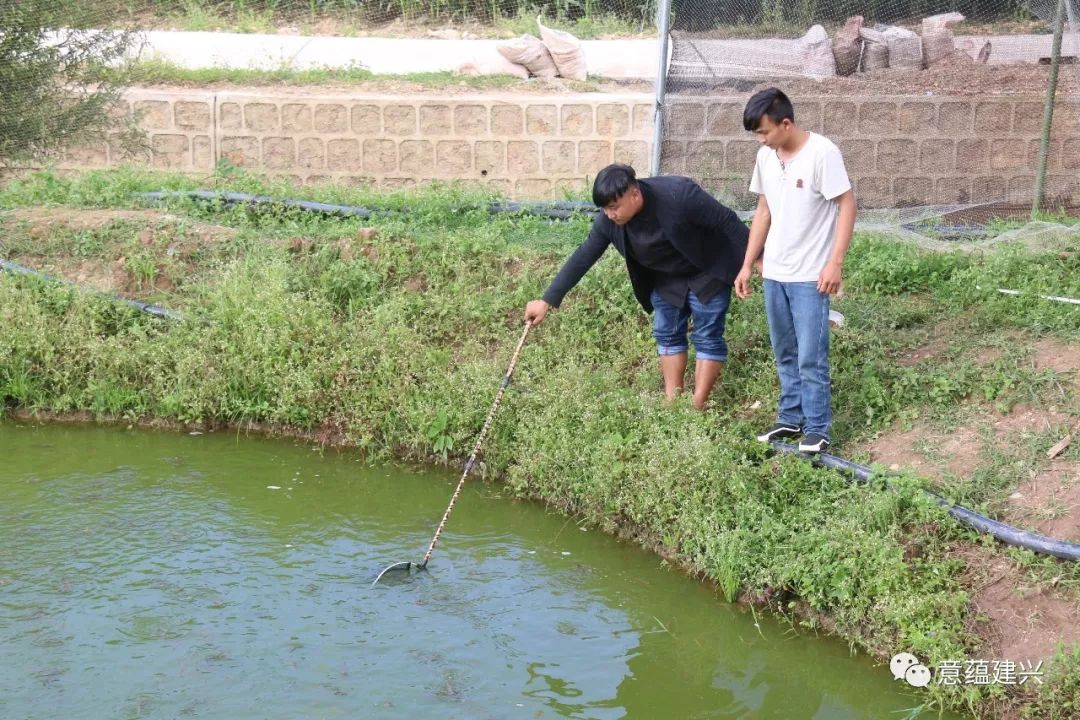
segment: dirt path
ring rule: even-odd
[[[198,251],[234,237],[237,231],[233,228],[190,220],[161,210],[145,209],[82,209],[47,207],[15,208],[4,215],[2,226],[7,235],[5,244],[13,251],[7,259],[39,271],[51,274],[88,289],[138,299],[150,292],[171,292],[188,269],[185,261]],[[72,247],[95,232],[99,237],[108,232],[115,237],[114,250],[110,257],[84,256],[63,247],[51,249],[43,240],[61,235],[71,237]],[[141,277],[131,259],[137,255],[153,263],[144,267]]]
[[[1055,372],[1059,389],[1056,404],[1020,403],[1004,414],[981,406],[967,421],[947,432],[920,421],[906,430],[898,426],[865,445],[851,448],[853,452],[867,452],[872,460],[893,470],[905,469],[940,482],[949,476],[972,477],[998,463],[1003,455],[1024,447],[1037,436],[1069,437],[1080,443],[1080,345],[1042,338],[1031,347],[1034,369]],[[967,545],[955,549],[956,556],[964,562],[964,585],[970,588],[975,632],[985,640],[981,657],[1019,661],[1045,659],[1053,655],[1059,641],[1067,645],[1080,643],[1080,593],[1041,581],[1000,551]],[[1060,539],[1080,542],[1080,463],[1060,455],[1050,459],[1045,453],[1030,456],[1030,470],[1009,494],[1001,520]],[[945,354],[954,329],[947,323],[931,334],[935,339],[898,359],[903,364],[931,362]],[[993,362],[999,353],[983,350],[975,359],[981,366]]]

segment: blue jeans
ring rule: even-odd
[[[689,292],[687,307],[679,308],[668,303],[654,290],[651,295],[651,301],[654,309],[653,334],[657,344],[659,355],[677,355],[688,351],[687,331],[689,318],[693,317],[693,329],[689,337],[695,346],[697,359],[727,362],[728,349],[723,336],[727,309],[730,303],[731,285],[717,292],[707,303],[702,303],[693,292]]]
[[[780,397],[777,421],[800,426],[806,434],[818,434],[828,438],[832,422],[828,318],[830,303],[829,296],[818,291],[815,282],[783,282],[766,279],[764,283],[764,297],[771,341],[780,384]]]

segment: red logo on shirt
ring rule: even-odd
[[[795,184],[796,188],[803,188],[803,180],[801,179],[797,179]]]

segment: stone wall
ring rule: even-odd
[[[653,121],[651,98],[642,95],[582,94],[563,96],[539,95],[417,95],[396,97],[355,93],[347,95],[178,91],[131,90],[127,95],[127,113],[134,113],[149,136],[149,150],[130,158],[117,143],[79,149],[64,157],[65,167],[101,167],[135,160],[159,168],[197,173],[209,171],[221,160],[261,173],[289,177],[304,184],[331,181],[372,184],[388,188],[407,187],[426,180],[469,180],[491,185],[516,198],[560,196],[565,189],[580,191],[601,167],[617,160],[647,169]]]
[[[133,90],[127,94],[127,112],[136,114],[148,135],[148,149],[127,158],[117,143],[69,151],[61,164],[66,167],[104,167],[134,160],[157,168],[204,174],[224,160],[256,172],[288,177],[302,183],[332,181],[400,188],[428,180],[469,180],[493,186],[510,196],[522,199],[560,197],[565,190],[581,191],[600,168],[613,161],[627,162],[647,173],[653,128],[652,96],[641,93],[590,93],[555,95],[498,93],[391,96],[361,93],[315,95],[304,91],[217,92],[178,89],[165,91]],[[843,152],[861,206],[873,207],[1031,199],[1044,103],[1039,95],[992,97],[794,97],[799,124],[833,138]],[[746,190],[758,142],[740,126],[745,95],[726,97],[670,97],[665,123],[664,172],[690,174],[738,206],[753,204]],[[1080,131],[1074,99],[1056,107],[1047,192],[1080,201]]]
[[[861,207],[889,207],[998,201],[1030,202],[1033,198],[1044,103],[1040,95],[1023,96],[940,97],[906,96],[864,98],[852,97],[793,97],[798,124],[828,136],[841,149]],[[747,187],[759,144],[740,127],[745,96],[733,97],[679,97],[666,112],[662,172],[691,175],[738,206],[752,206]],[[1047,176],[1047,193],[1080,202],[1080,138],[1076,99],[1056,105]]]

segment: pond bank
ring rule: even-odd
[[[34,236],[16,227],[3,239],[0,256],[60,263],[69,258],[135,270],[133,290],[193,318],[171,326],[27,280],[0,280],[0,397],[7,406],[130,419],[159,416],[178,422],[296,428],[311,438],[338,438],[369,455],[460,465],[489,406],[518,330],[523,303],[535,296],[588,226],[583,220],[552,227],[530,218],[491,218],[484,212],[459,212],[462,190],[448,188],[417,197],[368,195],[330,188],[307,195],[323,201],[399,204],[411,212],[370,223],[229,211],[211,216],[193,205],[169,208],[189,224],[148,228],[120,221],[89,231]],[[766,599],[777,611],[798,611],[796,625],[828,629],[883,660],[904,649],[933,664],[952,659],[990,657],[967,599],[974,590],[958,552],[977,540],[920,498],[929,479],[908,476],[893,494],[858,486],[794,459],[769,458],[751,431],[769,420],[776,391],[759,295],[734,307],[728,324],[733,359],[714,406],[701,415],[685,404],[665,407],[659,395],[649,328],[627,292],[623,268],[607,257],[528,344],[487,446],[477,475],[502,479],[517,494],[545,499],[582,523],[612,531],[629,528],[705,574],[728,596]],[[1021,402],[1073,407],[1072,378],[1031,366],[1032,326],[1072,347],[1078,330],[1072,308],[972,291],[977,281],[1076,296],[1075,257],[1006,247],[979,254],[928,254],[880,237],[861,235],[851,249],[846,296],[836,304],[848,320],[834,347],[838,439],[857,456],[863,444],[915,421],[947,429],[987,411],[1008,413]],[[78,179],[29,179],[0,195],[4,205],[88,202],[122,208],[131,189],[190,188],[187,179],[102,173]],[[1071,700],[1077,659],[1064,652],[1054,660],[1045,688],[1026,687],[1004,696],[976,686],[927,688],[927,701],[957,706],[975,703],[983,717],[1002,717],[1006,706],[1045,718]],[[937,487],[957,500],[992,512],[1056,438],[1056,426],[1029,436],[1030,447],[996,475],[944,476]],[[991,546],[991,556],[1018,568],[1045,592],[1073,600],[1080,575],[1074,567]],[[947,347],[927,362],[901,363],[940,322],[957,317]],[[223,177],[218,188],[281,195],[300,191]],[[200,244],[186,234],[208,222],[237,229]],[[154,289],[167,277],[171,290]]]

